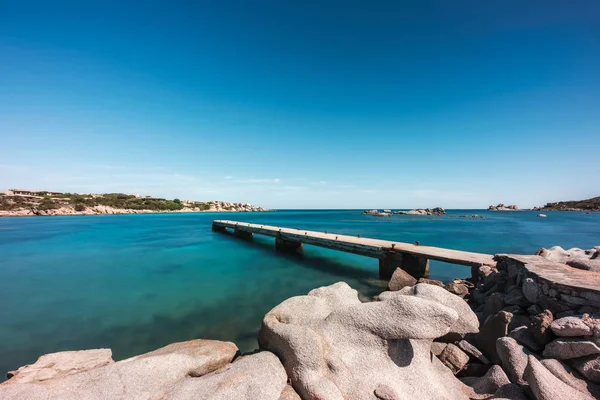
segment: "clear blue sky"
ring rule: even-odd
[[[551,201],[600,196],[600,0],[538,1],[296,1],[54,1],[0,0],[0,186],[83,192],[121,191],[186,199],[243,201],[276,208],[455,207],[477,208],[500,202],[531,206]]]

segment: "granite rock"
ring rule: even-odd
[[[391,291],[397,291],[405,287],[409,286],[413,286],[418,282],[415,278],[407,272],[400,268],[396,268],[388,284],[388,289]]]
[[[517,343],[515,339],[508,337],[502,337],[497,340],[497,351],[502,362],[502,366],[510,380],[513,383],[525,386],[526,382],[523,376],[524,372],[528,362],[528,355],[531,353],[522,346]]]
[[[600,356],[594,355],[570,360],[571,365],[575,368],[587,379],[600,384]]]
[[[552,336],[551,325],[553,321],[553,313],[549,310],[544,310],[544,312],[540,314],[536,315],[531,318],[530,331],[531,334],[534,339],[540,346],[544,346],[552,340]]]
[[[501,361],[496,348],[496,339],[507,336],[508,332],[508,327],[512,319],[513,315],[503,311],[501,311],[488,319],[481,329],[479,334],[475,335],[471,341],[477,348],[481,350],[486,357],[493,363],[497,364]]]
[[[567,399],[580,400],[593,400],[594,398],[582,393],[565,383],[555,376],[541,363],[534,357],[530,355],[528,358],[528,364],[524,372],[524,376],[537,400],[563,400]]]
[[[591,336],[593,333],[592,328],[586,324],[582,318],[573,316],[569,316],[554,320],[551,325],[551,329],[557,336],[566,337],[587,336]]]
[[[448,344],[440,354],[438,358],[445,365],[456,375],[460,371],[465,367],[469,360],[469,356],[464,352],[460,348],[453,344]]]
[[[581,378],[581,377],[575,370],[558,360],[554,359],[544,359],[540,361],[552,374],[565,383],[577,390],[591,397],[600,398],[600,386]]]
[[[561,360],[576,358],[598,354],[600,354],[600,347],[592,341],[581,338],[566,338],[558,338],[546,345],[543,354],[544,358],[555,358]]]

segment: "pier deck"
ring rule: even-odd
[[[251,237],[253,233],[276,238],[276,246],[279,250],[294,251],[301,249],[303,244],[312,245],[379,259],[379,273],[381,279],[388,279],[396,268],[402,268],[415,277],[428,276],[429,268],[429,260],[434,260],[477,268],[483,265],[496,266],[493,255],[455,250],[384,240],[324,232],[320,232],[233,221],[221,220],[214,220],[212,226],[214,231],[225,231],[229,228],[237,235],[243,237]]]

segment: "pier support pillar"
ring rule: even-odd
[[[287,240],[279,237],[277,237],[275,242],[277,251],[280,251],[296,253],[301,253],[303,249],[303,243],[301,242]]]
[[[216,225],[213,222],[212,227],[212,231],[219,232],[226,232],[226,228],[224,226]]]
[[[244,239],[249,240],[253,238],[253,233],[236,229],[234,229],[234,235],[237,237]]]
[[[379,280],[390,280],[396,268],[403,268],[403,255],[400,253],[388,252],[384,258],[379,260]]]
[[[423,257],[419,257],[411,254],[404,254],[402,268],[416,279],[429,277],[429,260]]]

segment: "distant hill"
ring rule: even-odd
[[[556,211],[579,211],[583,210],[588,211],[600,211],[600,197],[595,197],[588,199],[584,200],[570,201],[564,201],[560,202],[548,203],[545,206],[536,208],[537,210]]]

